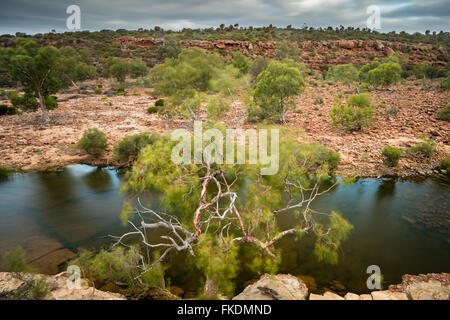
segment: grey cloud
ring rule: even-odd
[[[239,0],[135,0],[124,1],[116,0],[79,1],[67,0],[56,1],[46,0],[33,1],[28,0],[17,0],[10,2],[0,1],[0,33],[13,33],[17,31],[30,33],[45,32],[55,29],[59,32],[67,31],[65,26],[67,5],[78,4],[82,12],[82,29],[87,30],[114,29],[123,28],[129,29],[148,28],[158,25],[164,28],[205,27],[216,27],[222,23],[227,24],[238,23],[243,26],[259,26],[271,24],[284,27],[289,24],[300,28],[305,22],[308,26],[321,27],[345,25],[346,26],[365,27],[367,5],[379,5],[382,9],[382,32],[405,30],[409,32],[432,30],[449,30],[450,7],[447,0],[430,0],[426,1],[412,0],[375,1],[371,0]]]

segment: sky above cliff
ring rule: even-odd
[[[66,26],[66,21],[69,16],[66,12],[68,5],[78,5],[81,10],[81,30],[124,29],[152,28],[158,26],[169,29],[217,27],[221,24],[229,25],[237,23],[241,26],[266,26],[270,24],[281,27],[289,25],[296,27],[311,26],[315,27],[340,26],[366,27],[366,22],[369,15],[366,11],[369,5],[378,5],[381,13],[381,32],[398,31],[416,32],[435,31],[450,31],[450,0],[383,0],[379,1],[367,0],[205,0],[130,0],[126,1],[112,0],[13,0],[0,0],[0,34],[22,32],[34,34],[49,32],[54,29],[58,32],[69,31]]]

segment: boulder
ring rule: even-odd
[[[383,290],[385,291],[373,291],[371,294],[373,300],[408,300],[408,298],[405,293],[399,292],[395,292],[387,290]]]
[[[308,293],[308,288],[301,279],[288,274],[282,274],[274,275],[264,274],[258,281],[246,287],[243,292],[233,298],[233,300],[306,300]]]
[[[356,294],[352,293],[348,292],[350,293],[348,293],[344,296],[345,300],[360,300],[360,296]]]
[[[324,298],[324,300],[345,300],[344,298],[332,292],[326,291],[328,292],[325,292],[323,296]]]
[[[402,283],[403,289],[406,294],[410,299],[415,300],[450,300],[450,273],[440,273],[442,274],[430,273],[432,274],[408,275],[404,275],[402,278]]]
[[[66,272],[51,276],[39,274],[20,274],[5,272],[0,272],[0,299],[33,299],[32,291],[36,282],[43,279],[43,282],[48,291],[45,297],[42,298],[45,300],[126,300],[125,296],[115,293],[101,291],[89,286],[87,281],[83,279],[81,281],[81,285],[79,289],[69,289],[67,285],[68,276]]]

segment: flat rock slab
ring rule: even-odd
[[[243,292],[233,298],[233,300],[306,300],[308,293],[308,289],[302,280],[289,274],[283,274],[273,275],[265,274],[256,282],[246,287]]]
[[[408,298],[406,294],[401,292],[394,292],[387,290],[383,291],[373,291],[371,294],[373,300],[408,300]]]
[[[356,294],[352,293],[348,292],[350,293],[348,293],[344,296],[345,300],[360,300],[360,296]]]

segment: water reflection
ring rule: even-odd
[[[105,190],[110,188],[111,184],[111,174],[107,169],[99,167],[92,171],[84,175],[82,178],[84,182],[92,191],[97,192]]]
[[[348,187],[340,185],[314,202],[313,209],[325,212],[337,210],[355,226],[349,237],[342,245],[338,265],[331,265],[318,261],[313,252],[315,239],[308,235],[297,237],[292,235],[281,240],[277,248],[283,252],[279,272],[304,276],[319,289],[344,286],[346,290],[358,293],[366,292],[367,266],[374,264],[379,265],[387,283],[397,283],[401,281],[401,275],[407,273],[449,272],[450,268],[450,200],[448,196],[450,188],[447,180],[428,178],[419,182],[390,179],[363,179]],[[20,244],[29,254],[30,260],[50,257],[52,253],[64,247],[74,251],[81,247],[94,248],[112,243],[106,236],[110,234],[117,235],[126,231],[119,219],[123,199],[119,191],[122,176],[120,172],[105,168],[101,169],[76,164],[58,172],[15,174],[8,179],[0,181],[0,256]],[[185,288],[192,287],[198,276],[192,266],[185,263],[182,255],[170,255],[175,265],[166,271],[173,284]],[[157,194],[140,194],[142,204],[148,204],[154,209],[158,209],[160,205]],[[296,217],[288,212],[278,216],[281,228],[288,228]],[[244,267],[239,276],[238,291],[254,276]]]

